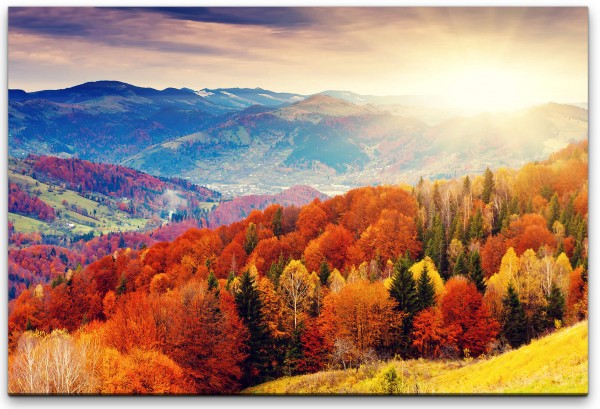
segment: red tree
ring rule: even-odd
[[[457,346],[464,355],[468,349],[469,354],[476,357],[488,351],[490,344],[495,338],[499,330],[499,323],[491,317],[487,308],[483,302],[482,296],[477,290],[476,286],[465,278],[460,276],[452,277],[446,284],[444,295],[441,300],[440,307],[446,327],[457,326],[461,329],[457,335]]]

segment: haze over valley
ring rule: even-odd
[[[433,97],[399,96],[376,97],[338,91],[328,91],[312,95],[274,92],[258,88],[204,89],[198,91],[170,88],[159,90],[139,87],[115,81],[99,81],[59,90],[48,90],[29,93],[19,90],[9,90],[9,154],[22,159],[30,153],[55,155],[123,165],[158,176],[181,177],[221,192],[227,197],[255,194],[276,193],[295,185],[310,185],[327,194],[341,193],[358,186],[397,183],[415,184],[421,177],[428,179],[450,178],[467,174],[481,174],[486,167],[517,167],[526,162],[539,160],[570,143],[587,138],[587,109],[571,104],[549,103],[519,110],[468,114],[441,104]]]

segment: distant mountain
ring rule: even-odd
[[[308,170],[321,166],[336,173],[343,173],[362,170],[367,163],[380,154],[374,151],[373,145],[389,140],[390,155],[398,144],[404,144],[424,132],[426,125],[418,120],[398,117],[369,106],[359,106],[340,99],[317,94],[299,102],[276,109],[257,109],[229,115],[226,120],[202,132],[193,134],[151,147],[125,161],[126,165],[153,173],[169,175],[175,166],[178,172],[189,172],[212,178],[227,171],[227,176],[232,172],[239,180],[254,172],[256,166],[271,168],[275,165]],[[224,177],[220,182],[229,183]]]
[[[208,89],[205,88],[195,93],[211,102],[227,107],[239,109],[247,108],[254,105],[260,105],[270,107],[275,107],[300,101],[304,99],[304,95],[289,93],[280,93],[267,90],[260,88],[230,88]]]
[[[445,105],[441,101],[441,97],[434,95],[389,95],[385,96],[365,95],[358,94],[348,91],[327,90],[319,94],[321,95],[325,95],[344,100],[358,105],[371,104],[376,106],[391,105],[422,106],[427,106],[432,107]]]
[[[275,193],[285,186],[308,184],[326,192],[342,192],[352,187],[368,184],[414,182],[420,177],[445,178],[480,171],[489,165],[511,167],[539,159],[571,142],[588,138],[588,110],[572,105],[548,104],[514,112],[458,116],[434,96],[371,96],[342,91],[328,91],[310,96],[243,88],[190,90],[169,88],[161,91],[112,81],[99,81],[61,90],[28,93],[21,90],[9,90],[9,155],[23,157],[30,153],[49,154],[125,165],[154,175],[186,177],[191,181],[209,185],[229,197],[257,193]]]
[[[317,94],[309,97],[299,102],[280,108],[274,114],[289,121],[298,121],[318,122],[327,117],[343,117],[360,116],[379,115],[383,113],[375,108],[368,106],[360,106],[342,99],[321,94]]]
[[[328,90],[321,93],[321,95],[326,95],[341,99],[357,105],[364,105],[368,104],[379,109],[399,116],[408,117],[412,117],[433,126],[443,121],[459,115],[460,112],[447,105],[441,97],[434,95],[390,95],[386,96],[362,95],[347,91]]]
[[[214,123],[216,118],[232,110],[209,101],[190,91],[170,88],[161,91],[150,88],[142,88],[115,81],[97,81],[83,84],[67,89],[27,93],[21,90],[9,90],[9,153],[23,157],[28,153],[70,155],[76,155],[84,159],[97,160],[114,163],[124,159],[148,146],[179,136],[199,131]]]
[[[236,195],[237,187],[242,186],[249,191],[273,191],[278,186],[297,183],[309,183],[323,191],[337,191],[360,185],[381,183],[416,182],[420,176],[431,178],[446,178],[481,171],[487,167],[514,167],[528,161],[538,160],[574,141],[587,138],[587,111],[570,105],[549,104],[511,113],[486,114],[448,119],[433,126],[414,118],[398,116],[368,105],[357,105],[329,96],[312,96],[303,101],[276,109],[234,114],[226,120],[200,133],[193,134],[149,148],[127,161],[127,165],[154,173],[171,174],[172,170],[207,181],[225,193]]]
[[[328,196],[309,186],[305,186],[297,185],[285,190],[280,193],[271,195],[250,195],[238,197],[230,201],[222,203],[208,214],[208,223],[209,227],[214,228],[223,225],[227,225],[244,219],[249,215],[252,210],[263,210],[273,204],[278,204],[285,207],[290,206],[295,206],[300,207],[309,203],[317,198],[322,201],[328,199]]]

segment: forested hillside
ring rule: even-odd
[[[587,318],[587,243],[588,141],[568,146],[545,161],[528,164],[518,170],[488,169],[483,175],[438,182],[421,181],[413,187],[395,186],[362,187],[324,201],[317,200],[297,209],[273,205],[262,211],[253,211],[245,220],[214,229],[190,229],[171,242],[120,248],[84,268],[57,275],[50,283],[31,286],[9,303],[9,392],[90,393],[232,393],[274,378],[331,369],[348,369],[393,357],[449,360],[493,355],[524,345],[539,337]]]

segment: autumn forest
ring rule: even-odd
[[[49,395],[587,395],[589,390],[588,282],[589,238],[589,7],[348,6],[336,0],[333,6],[283,7],[92,7],[79,0],[71,7],[9,5],[7,12],[7,126],[6,198],[7,392],[10,397]]]
[[[271,205],[263,211],[254,210],[244,220],[216,228],[193,228],[152,245],[132,233],[104,237],[103,256],[90,263],[68,264],[85,253],[71,253],[51,245],[30,246],[10,257],[13,264],[66,262],[49,271],[46,279],[18,289],[9,305],[9,392],[15,394],[39,393],[82,394],[231,394],[276,378],[336,369],[349,370],[374,362],[395,359],[457,360],[495,356],[587,319],[588,142],[572,144],[543,161],[528,164],[518,169],[488,169],[481,175],[434,181],[420,180],[416,185],[365,187],[300,207]],[[25,211],[51,217],[53,213],[34,201],[18,200],[19,187],[11,185],[11,197]]]

